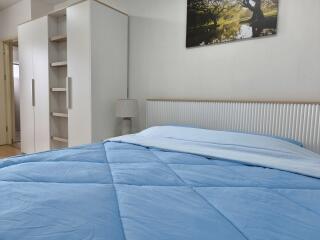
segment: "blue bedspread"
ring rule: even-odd
[[[284,240],[288,239],[320,240],[320,179],[281,170],[250,165],[235,161],[223,160],[213,157],[207,157],[134,144],[108,141],[104,143],[13,158],[0,162],[0,240],[37,240],[41,239],[52,240],[154,240],[202,240],[279,239]]]

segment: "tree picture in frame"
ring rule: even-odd
[[[277,34],[277,25],[279,0],[187,0],[187,33],[186,46],[191,47],[202,46],[206,45],[224,43],[238,40],[255,38],[273,35]]]

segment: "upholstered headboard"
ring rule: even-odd
[[[174,124],[179,124],[218,130],[227,130],[253,133],[284,137],[299,141],[307,148],[313,151],[320,153],[320,103],[305,103],[283,102],[236,101],[202,100],[170,100],[152,99],[147,101],[147,108],[146,121],[147,127],[159,125]]]

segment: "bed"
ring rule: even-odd
[[[291,140],[261,135],[178,126],[159,126],[149,128],[139,133],[110,139],[102,143],[11,158],[0,162],[0,240],[44,239],[49,240],[65,239],[72,240],[87,239],[102,240],[144,240],[233,239],[309,239],[320,239],[320,156]]]

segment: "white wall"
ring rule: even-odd
[[[13,39],[17,38],[17,26],[22,23],[30,20],[31,18],[31,0],[23,0],[7,8],[0,11],[0,40],[4,40]]]
[[[50,4],[42,0],[31,0],[31,13],[32,19],[35,19],[46,15],[50,12],[54,10],[54,4]]]
[[[13,39],[17,38],[17,26],[23,23],[39,17],[45,16],[46,14],[54,9],[54,5],[46,3],[42,0],[21,0],[21,1],[7,8],[0,11],[0,40],[6,40]]]
[[[19,54],[18,47],[14,46],[13,47],[12,54],[12,58],[13,64],[19,64]]]
[[[130,24],[130,97],[139,99],[140,107],[140,114],[139,125],[142,129],[145,125],[145,99],[152,98],[222,99],[283,100],[290,100],[294,101],[305,100],[320,101],[320,28],[317,24],[320,20],[320,0],[303,1],[299,0],[280,0],[278,35],[274,37],[189,49],[185,48],[186,34],[186,16],[187,0],[127,0],[127,8],[131,17]]]

